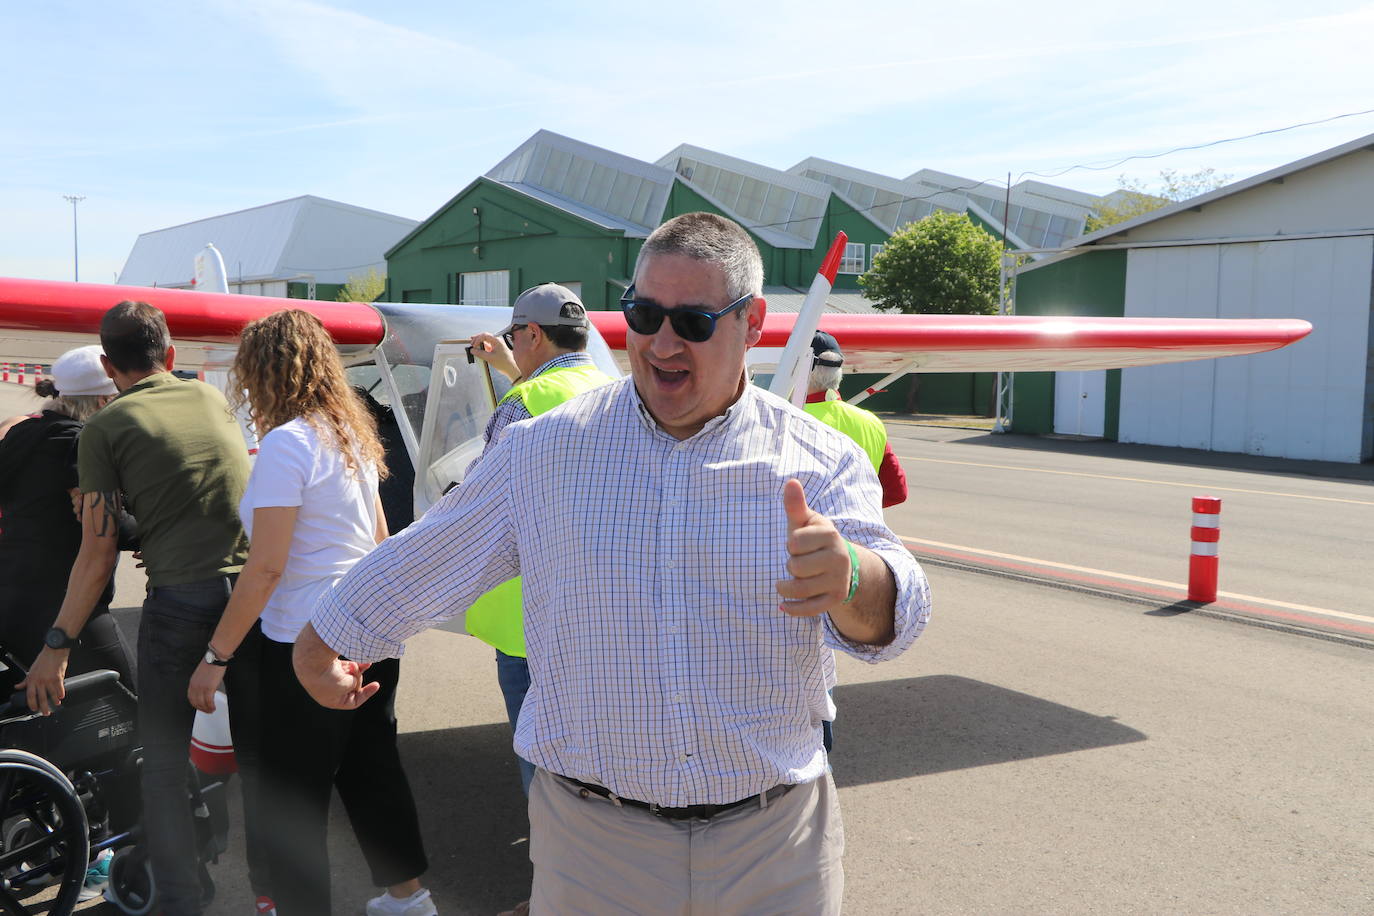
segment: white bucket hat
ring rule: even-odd
[[[98,344],[70,350],[57,359],[52,366],[52,382],[59,396],[96,396],[117,394],[117,390],[112,380],[108,377],[100,360],[103,350]]]

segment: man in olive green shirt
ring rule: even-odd
[[[247,542],[236,511],[250,471],[244,440],[222,394],[211,386],[171,375],[175,354],[162,312],[147,303],[123,302],[108,311],[101,323],[102,362],[121,394],[86,424],[78,446],[79,483],[82,494],[82,542],[54,628],[25,681],[30,707],[46,714],[60,702],[69,644],[77,639],[115,562],[117,513],[125,504],[137,519],[149,586],[139,630],[137,661],[140,736],[144,749],[142,775],[144,826],[162,909],[170,916],[199,916],[202,910],[202,879],[185,778],[194,711],[186,697],[190,676],[202,659],[247,553]],[[257,894],[269,894],[257,841],[256,643],[249,638],[237,652],[226,678],[237,762],[242,773],[250,878]]]

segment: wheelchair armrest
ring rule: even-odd
[[[98,687],[119,681],[119,673],[111,669],[100,669],[65,679],[64,686],[66,693],[66,702],[70,701],[79,695],[87,693]]]
[[[65,698],[62,703],[69,703],[99,688],[119,682],[119,673],[111,669],[102,669],[88,672],[64,680]],[[18,690],[5,702],[0,705],[0,721],[16,715],[27,715],[32,713],[28,708],[26,690]]]

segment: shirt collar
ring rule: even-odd
[[[118,397],[122,397],[130,393],[182,381],[169,371],[164,371],[149,376],[119,393]]]
[[[538,367],[528,378],[534,378],[552,369],[559,368],[566,368],[579,365],[594,364],[589,355],[582,351],[573,351],[559,354]]]
[[[652,433],[669,438],[675,442],[689,442],[712,434],[727,427],[731,420],[752,404],[758,395],[758,388],[751,382],[746,380],[740,395],[722,414],[707,421],[697,433],[685,440],[678,440],[660,427],[642,400],[634,383],[633,376],[629,374],[626,386],[630,400],[641,422]]]

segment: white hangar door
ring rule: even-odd
[[[1303,318],[1315,326],[1310,337],[1280,350],[1263,354],[1123,370],[1119,435],[1121,441],[1291,458],[1357,462],[1365,458],[1365,398],[1370,356],[1371,269],[1374,264],[1374,239],[1365,236],[1224,245],[1132,249],[1128,255],[1125,314],[1130,317],[1248,318]]]
[[[1060,434],[1103,437],[1105,429],[1105,406],[1106,370],[1088,371],[1060,371],[1055,373],[1054,389],[1055,393],[1054,433]]]

